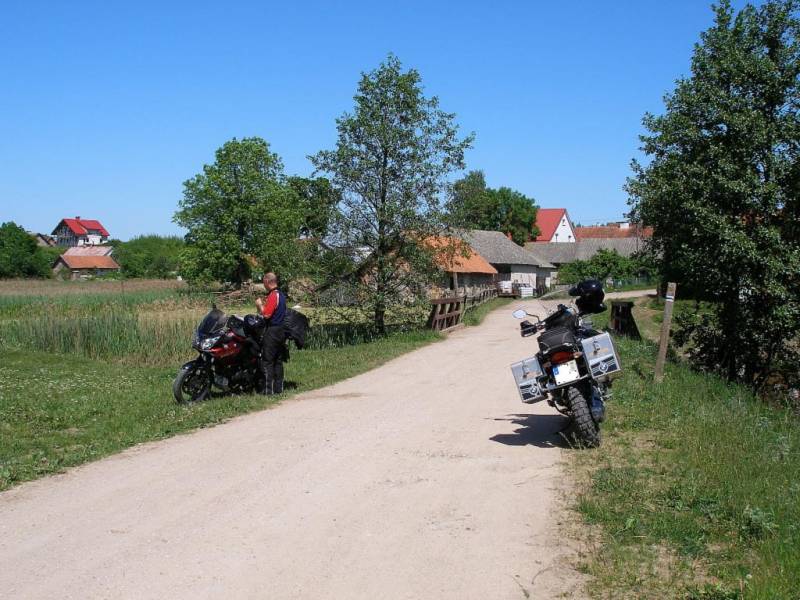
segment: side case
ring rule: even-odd
[[[542,400],[546,398],[546,392],[540,387],[538,379],[544,374],[537,358],[534,356],[510,365],[521,399],[523,403],[534,403]]]
[[[581,340],[584,353],[594,379],[602,382],[612,379],[621,372],[621,364],[612,340],[608,333],[602,333],[602,334]]]

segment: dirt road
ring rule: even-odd
[[[563,545],[556,535],[562,470],[559,431],[565,420],[544,405],[530,407],[519,402],[508,364],[534,353],[533,341],[521,339],[510,309],[492,312],[482,326],[456,332],[447,339],[404,356],[366,374],[214,428],[131,449],[119,455],[0,494],[0,596],[7,598],[85,598],[444,599],[550,599],[563,591],[581,598],[579,575],[563,566]],[[531,310],[541,309],[537,301],[519,302]]]

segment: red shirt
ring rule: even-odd
[[[268,319],[271,318],[275,311],[278,307],[279,301],[279,292],[276,288],[268,293],[266,300],[262,306],[261,312],[262,316]]]

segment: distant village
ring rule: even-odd
[[[598,226],[575,226],[566,208],[539,208],[537,215],[538,235],[523,246],[516,244],[505,233],[498,231],[472,230],[464,232],[463,241],[469,246],[462,255],[440,260],[440,266],[448,276],[448,286],[454,289],[497,285],[511,293],[511,285],[523,295],[542,293],[558,284],[558,272],[562,265],[579,260],[588,260],[601,250],[610,250],[628,258],[643,250],[645,241],[652,236],[652,229],[621,221]],[[67,248],[52,264],[54,275],[73,280],[93,278],[120,271],[121,267],[113,258],[114,248],[109,244],[110,234],[99,220],[76,217],[61,219],[50,234],[31,233],[40,246]]]

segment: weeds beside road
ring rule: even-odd
[[[585,491],[576,506],[587,522],[598,527],[589,535],[590,549],[585,556],[587,570],[597,581],[590,587],[599,598],[726,598],[797,599],[800,580],[800,421],[790,410],[766,406],[747,389],[695,371],[683,363],[669,363],[663,384],[652,383],[656,348],[652,342],[616,338],[625,372],[615,384],[604,429],[605,441],[601,450],[576,454],[578,481]],[[603,326],[608,313],[595,319],[595,325]]]

